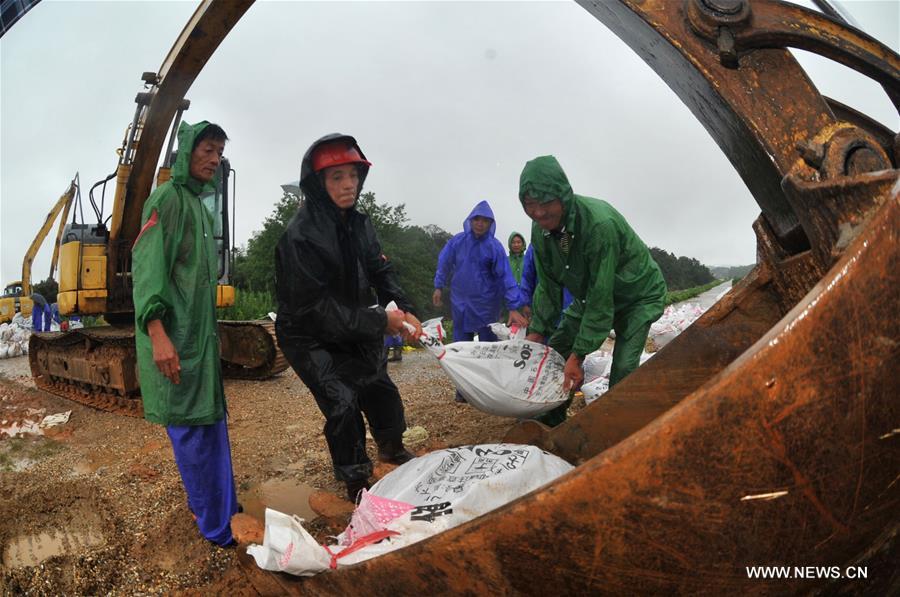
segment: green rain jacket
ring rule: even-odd
[[[554,156],[541,156],[526,163],[520,178],[520,201],[526,194],[544,203],[558,197],[564,206],[563,229],[571,234],[568,255],[562,253],[557,236],[533,224],[531,241],[534,246],[538,280],[533,302],[533,318],[529,330],[550,338],[549,344],[566,356],[571,353],[581,357],[599,348],[612,329],[627,338],[634,329],[653,322],[662,315],[667,288],[662,275],[646,246],[619,213],[605,201],[574,194],[565,173]],[[574,298],[557,330],[554,325],[561,311],[562,287],[568,288]]]
[[[508,258],[513,275],[517,284],[521,282],[524,264],[524,257],[527,246],[525,238],[520,233],[513,231],[508,238],[508,247],[509,253]],[[512,254],[511,243],[515,237],[519,237],[523,243],[523,250],[518,254]]]
[[[209,123],[204,121],[194,125],[181,124],[178,134],[178,152],[171,179],[157,188],[146,201],[142,215],[142,228],[132,250],[133,297],[135,310],[138,371],[146,420],[166,425],[200,425],[216,423],[225,416],[225,402],[219,357],[216,316],[216,291],[218,270],[212,216],[199,200],[199,195],[214,188],[212,182],[205,184],[190,176],[189,168],[194,139]],[[179,385],[173,384],[159,370],[154,362],[151,342],[147,332],[147,323],[155,319],[160,319],[178,354],[181,368]]]

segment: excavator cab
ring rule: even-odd
[[[84,314],[101,314],[105,312],[107,295],[106,278],[106,268],[108,231],[102,223],[94,225],[73,222],[66,225],[60,245],[59,290],[57,299],[61,315]]]
[[[234,199],[233,195],[234,185],[229,194],[229,183],[234,172],[227,158],[223,158],[219,165],[219,176],[216,177],[217,183],[215,192],[208,193],[200,196],[201,200],[213,216],[214,222],[214,234],[217,250],[218,273],[217,296],[217,307],[229,307],[233,305],[235,300],[235,288],[230,284],[232,265],[231,238],[229,231],[229,220],[228,213],[229,205]]]
[[[213,228],[217,251],[218,274],[217,295],[217,307],[221,308],[233,306],[236,292],[231,284],[232,265],[231,236],[229,225],[230,220],[228,210],[234,208],[234,192],[233,177],[235,172],[231,167],[230,161],[223,157],[219,165],[215,179],[215,190],[200,195],[200,200],[213,217],[214,224]],[[174,154],[171,159],[174,160]]]
[[[0,323],[6,323],[11,321],[16,312],[21,312],[24,317],[30,316],[32,309],[33,303],[29,297],[23,297],[23,287],[21,281],[14,281],[6,286],[0,299]]]
[[[73,222],[66,226],[60,245],[59,309],[61,314],[131,314],[131,290],[130,267],[110,267],[109,259],[112,253],[118,261],[129,261],[131,246],[117,238],[126,205],[125,198],[132,160],[143,130],[140,115],[151,99],[140,92],[136,99],[137,107],[134,121],[129,128],[118,152],[120,159],[116,172],[95,183],[90,192],[90,201],[97,218],[96,224]],[[229,284],[231,272],[231,243],[228,208],[231,203],[229,192],[233,171],[227,159],[222,159],[216,179],[216,189],[200,198],[213,215],[219,266],[217,296],[217,307],[227,307],[234,304],[234,288]],[[181,105],[170,132],[169,149],[157,175],[157,186],[169,180],[176,153],[172,150],[182,112],[190,106],[186,99]],[[111,215],[103,219],[103,208],[106,183],[117,178]],[[99,207],[93,192],[100,187]],[[112,271],[115,279],[109,278]]]

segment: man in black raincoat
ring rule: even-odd
[[[379,460],[400,464],[412,458],[401,442],[406,425],[400,394],[387,374],[384,334],[418,338],[422,328],[400,286],[391,262],[385,258],[369,217],[354,209],[370,165],[353,137],[333,133],[317,140],[302,159],[300,185],[304,195],[303,204],[288,225],[276,248],[277,337],[281,348],[296,373],[309,388],[326,419],[324,431],[338,480],[345,482],[351,501],[367,486],[374,467],[366,452],[364,414],[378,446]],[[400,311],[385,311],[385,306],[394,300]],[[415,329],[411,333],[403,322]]]

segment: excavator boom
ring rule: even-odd
[[[31,292],[31,268],[36,255],[57,218],[59,218],[57,237],[57,242],[61,237],[70,209],[77,190],[77,174],[65,192],[59,198],[53,206],[28,249],[23,260],[22,273],[23,296],[29,296]],[[53,257],[51,261],[51,277],[57,261],[59,249],[58,241],[54,248]]]
[[[130,171],[121,203],[114,205],[109,238],[108,278],[111,286],[107,309],[111,311],[131,311],[131,294],[126,282],[130,268],[130,249],[140,230],[143,205],[150,193],[158,161],[168,129],[191,85],[217,47],[241,17],[253,5],[253,0],[236,0],[222,1],[204,0],[187,23],[152,81],[154,85]]]

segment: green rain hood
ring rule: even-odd
[[[636,328],[655,321],[663,312],[666,287],[662,274],[645,245],[619,213],[605,201],[574,194],[562,168],[554,156],[541,156],[526,163],[520,178],[520,200],[527,195],[545,203],[559,197],[564,207],[563,222],[565,231],[571,234],[568,254],[563,254],[556,236],[533,224],[531,242],[534,247],[538,281],[533,302],[533,319],[529,329],[550,338],[550,344],[566,356],[572,352],[581,357],[599,348],[612,329],[626,336]],[[558,329],[553,328],[561,311],[562,286],[575,297]]]
[[[216,317],[216,292],[218,269],[212,214],[200,203],[199,194],[215,189],[212,182],[205,184],[190,176],[189,168],[194,139],[209,123],[204,121],[194,125],[182,123],[178,132],[178,152],[170,180],[158,187],[146,201],[142,214],[142,228],[132,250],[133,295],[135,311],[138,366],[145,418],[164,425],[199,425],[216,423],[225,416],[225,403],[219,356]],[[180,384],[173,384],[159,370],[153,360],[152,346],[147,331],[147,323],[159,318],[180,357]]]
[[[508,258],[513,275],[517,284],[521,283],[521,277],[523,272],[525,252],[527,248],[527,243],[525,237],[521,234],[515,231],[513,231],[508,238],[508,249],[509,253]],[[518,254],[513,254],[511,247],[512,240],[516,237],[519,237],[523,243],[523,250]]]

